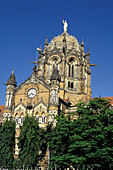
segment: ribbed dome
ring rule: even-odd
[[[77,40],[74,36],[72,36],[67,33],[65,35],[66,40],[67,50],[69,50],[73,48],[77,49],[75,50],[79,52],[80,50],[80,46]],[[54,38],[50,43],[47,48],[48,48],[49,52],[50,51],[56,46],[58,49],[62,49],[63,47],[63,45],[64,33]]]

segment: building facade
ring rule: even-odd
[[[26,115],[33,115],[39,122],[39,126],[43,128],[47,126],[48,122],[55,122],[54,117],[60,113],[60,111],[67,113],[75,111],[77,102],[80,101],[88,101],[91,97],[91,86],[90,53],[88,48],[87,54],[84,51],[84,44],[83,39],[81,45],[75,37],[68,34],[66,22],[64,24],[64,32],[60,35],[56,37],[49,43],[47,38],[46,38],[44,51],[39,51],[38,63],[36,60],[31,76],[19,86],[17,86],[16,79],[13,70],[11,75],[7,81],[6,86],[6,98],[4,111],[3,118],[12,116],[16,120],[16,124],[17,138],[19,134],[19,127],[23,122]],[[18,146],[16,145],[15,155],[18,155]]]

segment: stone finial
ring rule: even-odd
[[[81,48],[82,46],[84,49],[84,42],[82,38]]]
[[[48,37],[46,37],[45,46],[46,49],[48,45]]]
[[[12,73],[8,80],[7,79],[7,84],[5,85],[12,85],[16,87],[17,85],[17,84],[14,73],[14,69],[12,69]]]
[[[90,53],[89,48],[88,46],[87,55],[91,56],[90,55]]]

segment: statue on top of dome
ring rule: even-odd
[[[64,18],[63,20],[64,28],[64,32],[68,32],[67,31],[68,24],[66,20],[64,22]]]

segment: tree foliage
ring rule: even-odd
[[[9,121],[8,118],[3,124],[3,126],[1,126],[0,131],[0,167],[7,169],[12,169],[13,165],[14,157],[15,139],[15,123],[12,119],[12,117]]]
[[[67,158],[69,158],[68,151],[67,151],[70,145],[70,136],[73,135],[73,131],[72,122],[69,117],[67,118],[63,113],[58,117],[57,118],[57,123],[56,127],[53,132],[51,132],[46,135],[47,139],[49,139],[48,141],[48,145],[50,149],[51,156],[50,161],[50,169],[51,167],[54,168],[60,168],[64,169],[70,167],[70,163],[71,163],[69,159]]]
[[[78,119],[76,120],[69,119],[69,117],[62,116],[57,118],[57,124],[55,129],[53,133],[49,134],[49,138],[51,138],[51,140],[48,144],[51,150],[51,157],[50,162],[52,166],[55,166],[59,168],[64,168],[71,167],[71,166],[76,169],[78,168],[81,169],[90,169],[92,168],[97,170],[102,169],[108,169],[113,168],[113,111],[111,110],[110,109],[110,105],[109,101],[99,98],[95,98],[94,100],[90,100],[88,104],[80,103],[78,105],[77,112],[73,114],[78,114]]]
[[[40,141],[40,154],[39,156],[40,162],[46,155],[48,147],[47,149],[47,143],[48,143],[50,139],[49,138],[49,133],[50,135],[53,131],[52,127],[52,123],[48,123],[47,127],[44,129],[40,128],[39,131],[40,139],[39,143]]]
[[[38,159],[39,153],[39,126],[37,120],[32,117],[26,116],[25,121],[24,119],[23,126],[21,128],[20,136],[18,140],[19,140],[19,141],[18,145],[20,150],[19,153],[19,168],[22,168],[24,166],[26,168],[35,168],[35,166],[37,166]]]
[[[70,140],[75,141],[74,144],[70,145],[69,151],[77,156],[72,158],[72,163],[74,167],[78,166],[91,167],[95,169],[109,169],[111,165],[112,167],[113,157],[113,112],[110,108],[110,103],[106,100],[99,98],[95,98],[94,100],[90,100],[88,104],[86,105],[82,103],[78,104],[78,108],[77,111],[78,115],[78,119],[76,120],[75,135]]]

